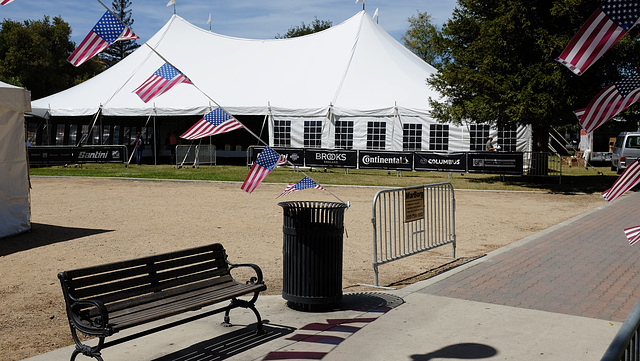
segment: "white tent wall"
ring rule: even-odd
[[[0,238],[27,231],[31,228],[31,214],[28,166],[25,140],[24,113],[31,110],[30,103],[30,92],[23,89],[0,82],[0,170],[0,210]]]

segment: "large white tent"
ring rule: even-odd
[[[0,238],[29,230],[31,226],[30,221],[31,215],[28,167],[25,140],[24,112],[30,111],[30,93],[24,89],[0,82],[0,170],[0,205]]]
[[[79,85],[32,103],[33,113],[43,117],[92,115],[100,112],[103,116],[202,115],[219,105],[233,115],[262,115],[269,123],[269,143],[283,146],[278,129],[290,130],[287,147],[307,147],[305,125],[313,124],[317,132],[315,147],[336,148],[336,122],[346,121],[350,123],[354,149],[367,149],[368,125],[384,123],[382,130],[387,140],[381,149],[403,150],[403,127],[407,124],[422,124],[421,150],[429,150],[429,125],[437,123],[430,117],[429,98],[439,98],[439,94],[427,85],[426,79],[437,70],[420,59],[382,29],[366,12],[362,11],[344,22],[321,32],[297,38],[260,40],[229,37],[196,27],[176,14],[142,47],[110,69]],[[180,84],[147,104],[132,92],[166,61],[189,77],[194,85]],[[469,132],[467,127],[453,127],[448,130],[448,150],[461,151],[469,150]],[[525,128],[518,130],[520,139],[529,138]],[[528,143],[523,140],[519,142],[519,150],[528,147]]]

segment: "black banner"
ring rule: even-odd
[[[285,156],[289,162],[296,166],[304,166],[304,154],[305,150],[300,148],[301,149],[295,148],[273,148],[276,152],[280,154]],[[256,156],[257,158],[257,153]]]
[[[128,160],[127,155],[126,147],[122,146],[85,146],[83,147],[77,147],[74,153],[75,162],[79,164],[86,163],[124,163]]]
[[[305,164],[309,167],[321,167],[344,168],[357,168],[358,164],[358,152],[354,150],[340,150],[318,149],[305,149]]]
[[[412,170],[412,152],[395,152],[373,151],[363,151],[361,150],[358,157],[360,169],[381,169],[404,170]]]
[[[82,147],[66,146],[33,146],[28,148],[29,158],[29,164],[32,166],[47,166],[71,164],[94,163],[125,163],[127,160],[127,154],[126,147],[122,146],[86,146]]]
[[[486,173],[509,174],[523,174],[523,153],[517,152],[510,153],[494,152],[484,152],[482,153],[468,153],[468,172],[473,173]]]
[[[467,160],[466,153],[438,153],[416,152],[414,154],[414,170],[419,171],[459,172],[466,172],[467,166]]]
[[[28,147],[29,161],[30,166],[49,166],[69,164],[75,164],[74,153],[75,147],[38,146],[32,146]]]

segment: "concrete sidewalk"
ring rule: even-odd
[[[254,336],[254,315],[249,311],[235,310],[231,313],[233,328],[224,328],[219,325],[223,315],[208,317],[102,350],[104,361],[235,360],[351,360],[355,358],[371,360],[435,360],[468,359],[511,360],[599,360],[626,316],[640,296],[640,273],[635,271],[634,262],[640,255],[640,248],[629,246],[622,229],[640,224],[637,210],[640,194],[630,194],[616,201],[510,245],[472,262],[429,279],[395,291],[378,291],[345,295],[339,311],[318,313],[300,312],[288,308],[281,296],[260,296],[258,308],[266,322],[266,335]],[[73,350],[72,346],[27,359],[31,361],[68,360]],[[172,321],[168,318],[157,325]]]

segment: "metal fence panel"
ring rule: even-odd
[[[200,165],[216,165],[216,147],[213,145],[178,145],[176,148],[176,166],[190,165],[197,168]]]
[[[427,185],[392,189],[379,191],[374,198],[372,208],[374,269],[374,285],[378,287],[378,266],[407,256],[448,244],[452,244],[452,254],[455,259],[455,198],[453,188],[450,183],[438,183]],[[422,195],[422,205],[414,194]]]

